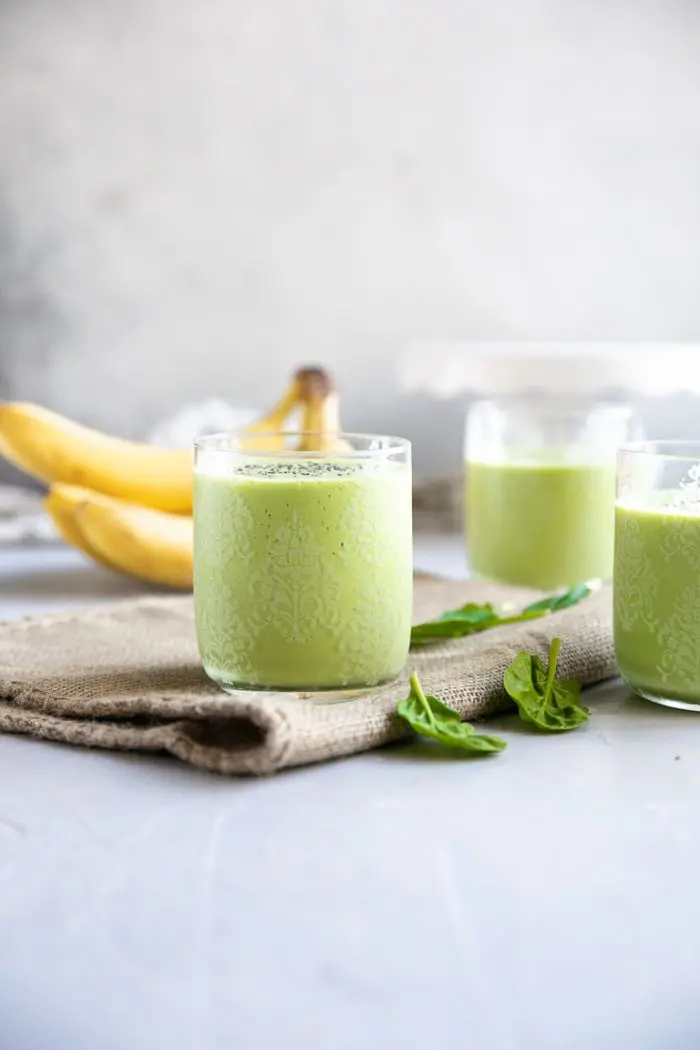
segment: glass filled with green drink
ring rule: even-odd
[[[251,450],[245,432],[206,436],[195,444],[194,497],[194,591],[197,638],[205,673],[225,690],[284,690],[340,697],[391,680],[401,672],[408,654],[412,608],[412,500],[410,443],[400,438],[353,434],[264,434]]]
[[[582,403],[569,398],[537,395],[504,397],[475,402],[468,413],[465,438],[466,522],[470,568],[475,576],[546,589],[565,587],[593,578],[610,579],[613,567],[616,454],[620,446],[641,436],[639,420],[631,404],[616,402]]]
[[[668,706],[700,711],[700,442],[659,441],[634,443],[620,451],[618,461],[618,490],[615,514],[616,520],[614,584],[614,627],[616,655],[622,676],[638,695]]]

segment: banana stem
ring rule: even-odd
[[[304,407],[302,419],[302,433],[297,450],[309,452],[349,451],[349,445],[337,436],[341,431],[339,397],[333,387],[331,378],[324,370],[316,369],[307,371],[304,382]]]

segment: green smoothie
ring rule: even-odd
[[[402,670],[408,653],[412,607],[412,522],[410,466],[393,462],[317,460],[267,461],[252,459],[237,464],[233,477],[195,471],[195,599],[198,642],[205,671],[224,687],[326,690],[370,686],[392,679]]]
[[[616,507],[614,594],[614,625],[616,654],[622,676],[635,691],[650,698],[700,706],[700,508],[674,506],[674,493],[656,492],[652,505],[641,508],[621,503]]]
[[[606,463],[539,461],[466,462],[467,524],[471,568],[475,575],[516,584],[548,589],[569,586],[586,579],[611,577],[613,566],[615,481],[615,466]]]

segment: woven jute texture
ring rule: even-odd
[[[571,609],[543,618],[428,647],[411,654],[405,677],[356,700],[328,704],[279,693],[258,693],[232,698],[206,681],[196,655],[192,597],[150,597],[77,613],[0,623],[0,730],[84,746],[170,753],[187,762],[225,775],[268,774],[285,767],[307,764],[380,746],[407,734],[407,728],[394,713],[396,701],[407,694],[407,674],[416,669],[424,686],[471,720],[509,709],[502,685],[503,672],[521,648],[546,658],[552,637],[563,639],[558,674],[589,685],[615,675],[609,589],[604,588]],[[418,576],[415,581],[414,622],[421,622],[467,601],[528,602],[535,592],[474,582],[458,582]]]

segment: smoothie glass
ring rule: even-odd
[[[618,459],[618,491],[615,515],[614,626],[616,655],[622,676],[637,695],[667,706],[700,711],[700,442],[659,441],[634,444],[621,450]]]
[[[475,402],[468,415],[465,434],[466,518],[470,566],[475,576],[546,589],[565,587],[593,578],[610,579],[613,567],[616,452],[620,446],[641,436],[637,417],[631,405],[619,402],[582,403],[561,396],[510,396]]]
[[[333,436],[285,433],[265,435],[266,448],[251,450],[243,447],[245,431],[203,437],[195,445],[194,500],[194,587],[197,639],[204,668],[209,677],[226,691],[272,689],[344,697],[395,678],[404,667],[409,646],[412,605],[412,503],[410,442],[394,437],[354,434]]]

